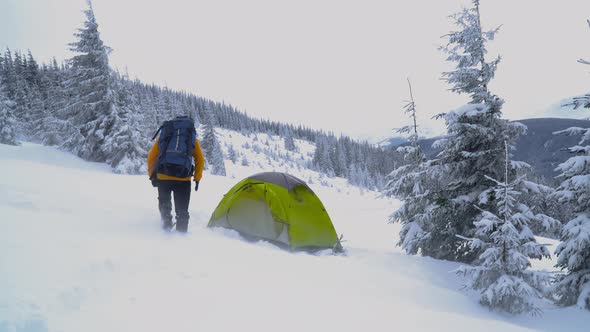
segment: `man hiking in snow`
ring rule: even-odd
[[[189,217],[188,209],[190,200],[191,188],[191,175],[195,181],[194,190],[197,192],[204,167],[204,158],[196,133],[193,120],[185,115],[169,121],[165,121],[154,137],[158,136],[148,155],[148,173],[153,186],[158,188],[159,209],[164,229],[169,230],[173,227],[172,218],[172,193],[174,197],[174,205],[176,216],[176,230],[180,232],[187,232]]]

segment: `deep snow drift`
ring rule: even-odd
[[[53,148],[24,143],[21,147],[0,146],[0,331],[54,332],[157,331],[528,331],[589,331],[590,313],[576,309],[557,309],[548,304],[542,317],[514,317],[497,314],[479,306],[475,297],[461,291],[461,281],[451,272],[458,264],[405,255],[394,247],[399,227],[386,223],[387,217],[397,205],[395,201],[377,198],[374,192],[362,192],[339,179],[322,179],[306,170],[266,164],[267,170],[289,171],[307,181],[316,176],[310,185],[324,202],[339,234],[344,234],[347,256],[332,256],[327,251],[316,255],[286,252],[266,242],[245,242],[233,231],[209,230],[205,226],[211,213],[225,192],[244,176],[261,171],[261,162],[252,162],[248,168],[227,163],[229,177],[216,177],[205,173],[199,192],[192,195],[189,234],[165,233],[159,227],[156,193],[145,176],[114,175],[105,165],[88,163]],[[537,267],[551,268],[552,261],[538,262]]]

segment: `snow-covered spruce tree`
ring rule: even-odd
[[[39,66],[37,62],[34,58],[31,51],[28,49],[26,60],[26,66],[24,69],[24,77],[27,83],[31,87],[40,87],[41,83],[41,79],[39,70]]]
[[[539,259],[550,256],[549,252],[544,246],[537,244],[534,235],[528,226],[533,216],[528,207],[518,203],[516,197],[522,193],[518,189],[522,184],[522,178],[518,178],[509,184],[508,180],[510,168],[508,146],[505,142],[504,175],[503,183],[491,177],[485,177],[497,185],[492,189],[496,208],[494,212],[481,209],[475,223],[475,237],[469,239],[465,238],[474,252],[481,252],[479,258],[473,266],[463,266],[458,269],[457,273],[467,278],[466,287],[481,292],[480,303],[493,309],[507,312],[512,314],[529,313],[535,315],[540,313],[539,302],[542,298],[542,289],[546,287],[549,279],[546,273],[528,270],[531,265],[529,259]]]
[[[14,51],[14,57],[6,56],[4,75],[6,80],[5,85],[6,91],[9,97],[14,103],[14,115],[17,121],[17,125],[16,129],[18,139],[31,139],[31,125],[35,120],[32,115],[32,111],[33,106],[38,110],[43,108],[38,94],[38,86],[34,85],[27,80],[29,64],[31,59],[33,64],[36,64],[32,58],[28,59],[22,55],[20,51]],[[36,99],[31,95],[36,92]]]
[[[565,270],[565,274],[558,277],[554,289],[554,295],[557,303],[564,306],[575,305],[580,308],[590,309],[590,128],[573,127],[553,134],[582,135],[578,145],[569,148],[570,153],[577,154],[560,165],[555,169],[562,173],[557,177],[563,179],[555,194],[559,202],[573,207],[573,216],[562,229],[560,245],[556,248],[557,262],[556,266]],[[590,94],[580,97],[574,98],[571,104],[576,108],[581,107],[590,108]],[[580,63],[590,65],[590,61],[579,59]],[[590,26],[590,20],[587,21]]]
[[[556,249],[557,261],[556,266],[566,271],[557,281],[554,290],[556,301],[559,305],[568,306],[575,305],[590,310],[590,128],[580,128],[574,127],[555,133],[557,134],[582,135],[579,145],[569,148],[569,152],[577,154],[558,166],[557,170],[561,172],[559,176],[563,181],[555,194],[560,202],[571,203],[574,208],[574,218],[568,221],[561,231],[561,242]]]
[[[428,171],[442,181],[439,192],[428,200],[434,205],[429,233],[423,243],[422,254],[437,258],[471,263],[480,254],[454,235],[470,237],[474,234],[473,220],[479,216],[480,212],[474,205],[478,204],[484,209],[496,214],[496,207],[492,190],[494,183],[484,177],[502,178],[504,155],[503,139],[512,147],[518,136],[525,132],[525,126],[501,118],[502,99],[490,92],[488,85],[493,77],[500,57],[490,62],[486,61],[486,43],[493,38],[498,29],[483,31],[480,23],[479,0],[472,0],[473,6],[451,16],[460,29],[447,35],[448,43],[443,49],[448,56],[447,61],[456,62],[456,70],[443,73],[443,79],[451,85],[451,90],[457,93],[470,95],[471,100],[468,104],[454,111],[438,115],[445,120],[449,137],[434,143],[443,150],[431,164],[432,168]]]
[[[46,88],[42,84],[41,76],[39,67],[30,50],[29,49],[27,55],[22,74],[24,82],[28,88],[28,92],[26,98],[28,113],[23,124],[23,129],[25,137],[29,140],[37,142],[41,142],[41,135],[39,125],[47,115],[44,99],[46,99],[47,93]]]
[[[242,166],[249,166],[250,164],[245,154],[242,158],[241,163]]]
[[[15,70],[14,61],[12,55],[12,51],[7,48],[2,59],[2,65],[0,68],[0,82],[4,87],[6,96],[11,100],[14,100],[16,95],[16,84],[17,78]]]
[[[149,145],[146,135],[142,135],[140,129],[140,116],[132,103],[130,99],[130,92],[126,85],[126,81],[119,77],[117,77],[115,88],[116,94],[116,103],[113,130],[110,135],[105,137],[103,145],[103,150],[107,156],[107,162],[113,167],[114,173],[129,174],[143,174],[147,171],[145,163],[147,156],[147,152],[145,148]]]
[[[14,109],[15,103],[11,100],[10,100],[5,92],[3,84],[0,81],[0,144],[14,145],[18,145],[17,138],[16,140],[17,122],[14,113]]]
[[[107,153],[103,148],[105,138],[112,135],[118,128],[114,127],[117,115],[112,75],[108,60],[109,48],[103,44],[98,31],[98,26],[90,0],[88,0],[88,8],[85,12],[86,18],[82,28],[75,35],[78,40],[70,45],[70,50],[78,54],[69,60],[70,65],[69,76],[64,86],[71,97],[70,102],[61,113],[66,113],[70,122],[77,127],[83,139],[80,146],[75,147],[73,151],[83,158],[91,161],[104,162],[108,157]]]
[[[29,98],[30,90],[24,78],[24,69],[26,65],[23,61],[21,54],[15,51],[14,64],[14,69],[16,74],[15,95],[14,99],[15,105],[15,109],[14,113],[17,121],[17,137],[24,139],[28,138],[28,126],[32,121],[29,102]]]
[[[418,129],[416,113],[416,107],[413,95],[411,84],[408,78],[408,81],[410,99],[404,106],[404,112],[409,116],[412,121],[412,124],[398,129],[397,132],[403,134],[409,134],[409,140],[410,144],[405,146],[400,147],[396,150],[402,154],[406,163],[410,164],[417,165],[425,161],[425,156],[421,148],[418,143],[419,136],[418,135]]]
[[[229,144],[228,149],[228,158],[231,160],[233,164],[236,164],[238,159],[238,155],[237,152],[233,146],[234,145]]]
[[[225,176],[226,174],[222,149],[215,132],[215,119],[214,115],[210,109],[207,109],[205,113],[203,135],[203,139],[201,143],[205,160],[208,166],[211,167],[211,174]]]
[[[28,123],[24,126],[25,130],[26,136],[29,140],[36,142],[42,142],[42,134],[40,130],[40,125],[47,116],[47,112],[45,108],[45,104],[42,98],[41,92],[36,86],[30,90],[29,99],[29,103],[30,119]]]
[[[590,108],[590,93],[582,96],[576,97],[573,98],[571,102],[563,106],[573,106],[574,110],[580,107],[586,108]],[[578,62],[583,64],[590,65],[590,61],[583,59],[579,59]],[[587,22],[590,28],[590,18]]]
[[[315,142],[316,148],[313,155],[312,160],[313,165],[322,173],[331,177],[334,175],[334,167],[332,163],[332,159],[330,158],[330,154],[332,147],[331,143],[328,137],[322,135],[317,138]]]
[[[77,127],[70,121],[71,115],[66,107],[69,103],[69,92],[65,88],[65,82],[67,81],[69,69],[59,66],[55,58],[54,58],[49,69],[46,72],[43,79],[47,88],[47,96],[45,103],[47,110],[46,116],[36,125],[37,135],[40,142],[47,145],[56,146],[69,151],[76,151],[77,147],[81,146],[84,138]]]
[[[67,95],[63,85],[66,78],[66,70],[60,68],[54,57],[50,66],[45,69],[41,79],[45,94],[44,103],[46,110],[45,116],[37,121],[34,126],[36,140],[44,144],[52,146],[61,146],[73,137],[76,137],[75,143],[71,144],[75,148],[83,138],[75,126],[68,121],[69,115],[64,109],[67,104]],[[67,150],[73,150],[72,148],[64,147]]]
[[[294,134],[290,127],[288,126],[284,126],[284,128],[282,131],[282,135],[284,139],[284,145],[286,150],[291,151],[296,151],[297,149],[294,138]]]
[[[404,112],[412,119],[412,124],[398,129],[398,133],[409,133],[410,144],[396,149],[404,156],[405,164],[392,171],[388,176],[384,191],[385,195],[397,198],[403,203],[389,218],[390,222],[399,222],[403,225],[400,234],[400,239],[397,244],[409,254],[416,254],[423,245],[423,241],[426,237],[430,228],[432,204],[428,201],[429,194],[432,189],[432,182],[428,172],[430,165],[418,143],[418,127],[416,117],[416,106],[414,100],[410,81],[408,80],[410,99],[404,106]]]
[[[336,176],[342,177],[346,177],[348,173],[348,165],[346,153],[346,148],[343,141],[342,137],[335,142],[335,146],[333,150],[332,163],[334,168],[334,172]]]
[[[520,190],[522,194],[518,200],[523,204],[532,207],[536,214],[529,226],[535,235],[546,237],[554,239],[558,239],[563,226],[560,220],[570,220],[573,215],[571,211],[572,209],[571,204],[565,204],[565,202],[558,202],[555,198],[556,189],[533,181],[523,180]],[[535,174],[530,170],[526,170],[526,178],[530,177],[535,178]],[[539,177],[536,181],[542,181]],[[536,213],[538,211],[541,213]]]

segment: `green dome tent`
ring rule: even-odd
[[[213,213],[207,227],[222,227],[236,230],[247,237],[265,239],[285,245],[292,249],[305,248],[340,248],[340,243],[333,225],[321,201],[305,182],[291,175],[277,172],[266,172],[251,176],[239,182],[226,194]]]

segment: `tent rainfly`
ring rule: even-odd
[[[321,201],[305,182],[291,175],[277,172],[266,172],[251,176],[237,183],[223,198],[213,213],[207,227],[221,227],[233,229],[248,237],[264,239],[285,245],[292,249],[307,249],[340,248],[340,243],[330,218]]]

